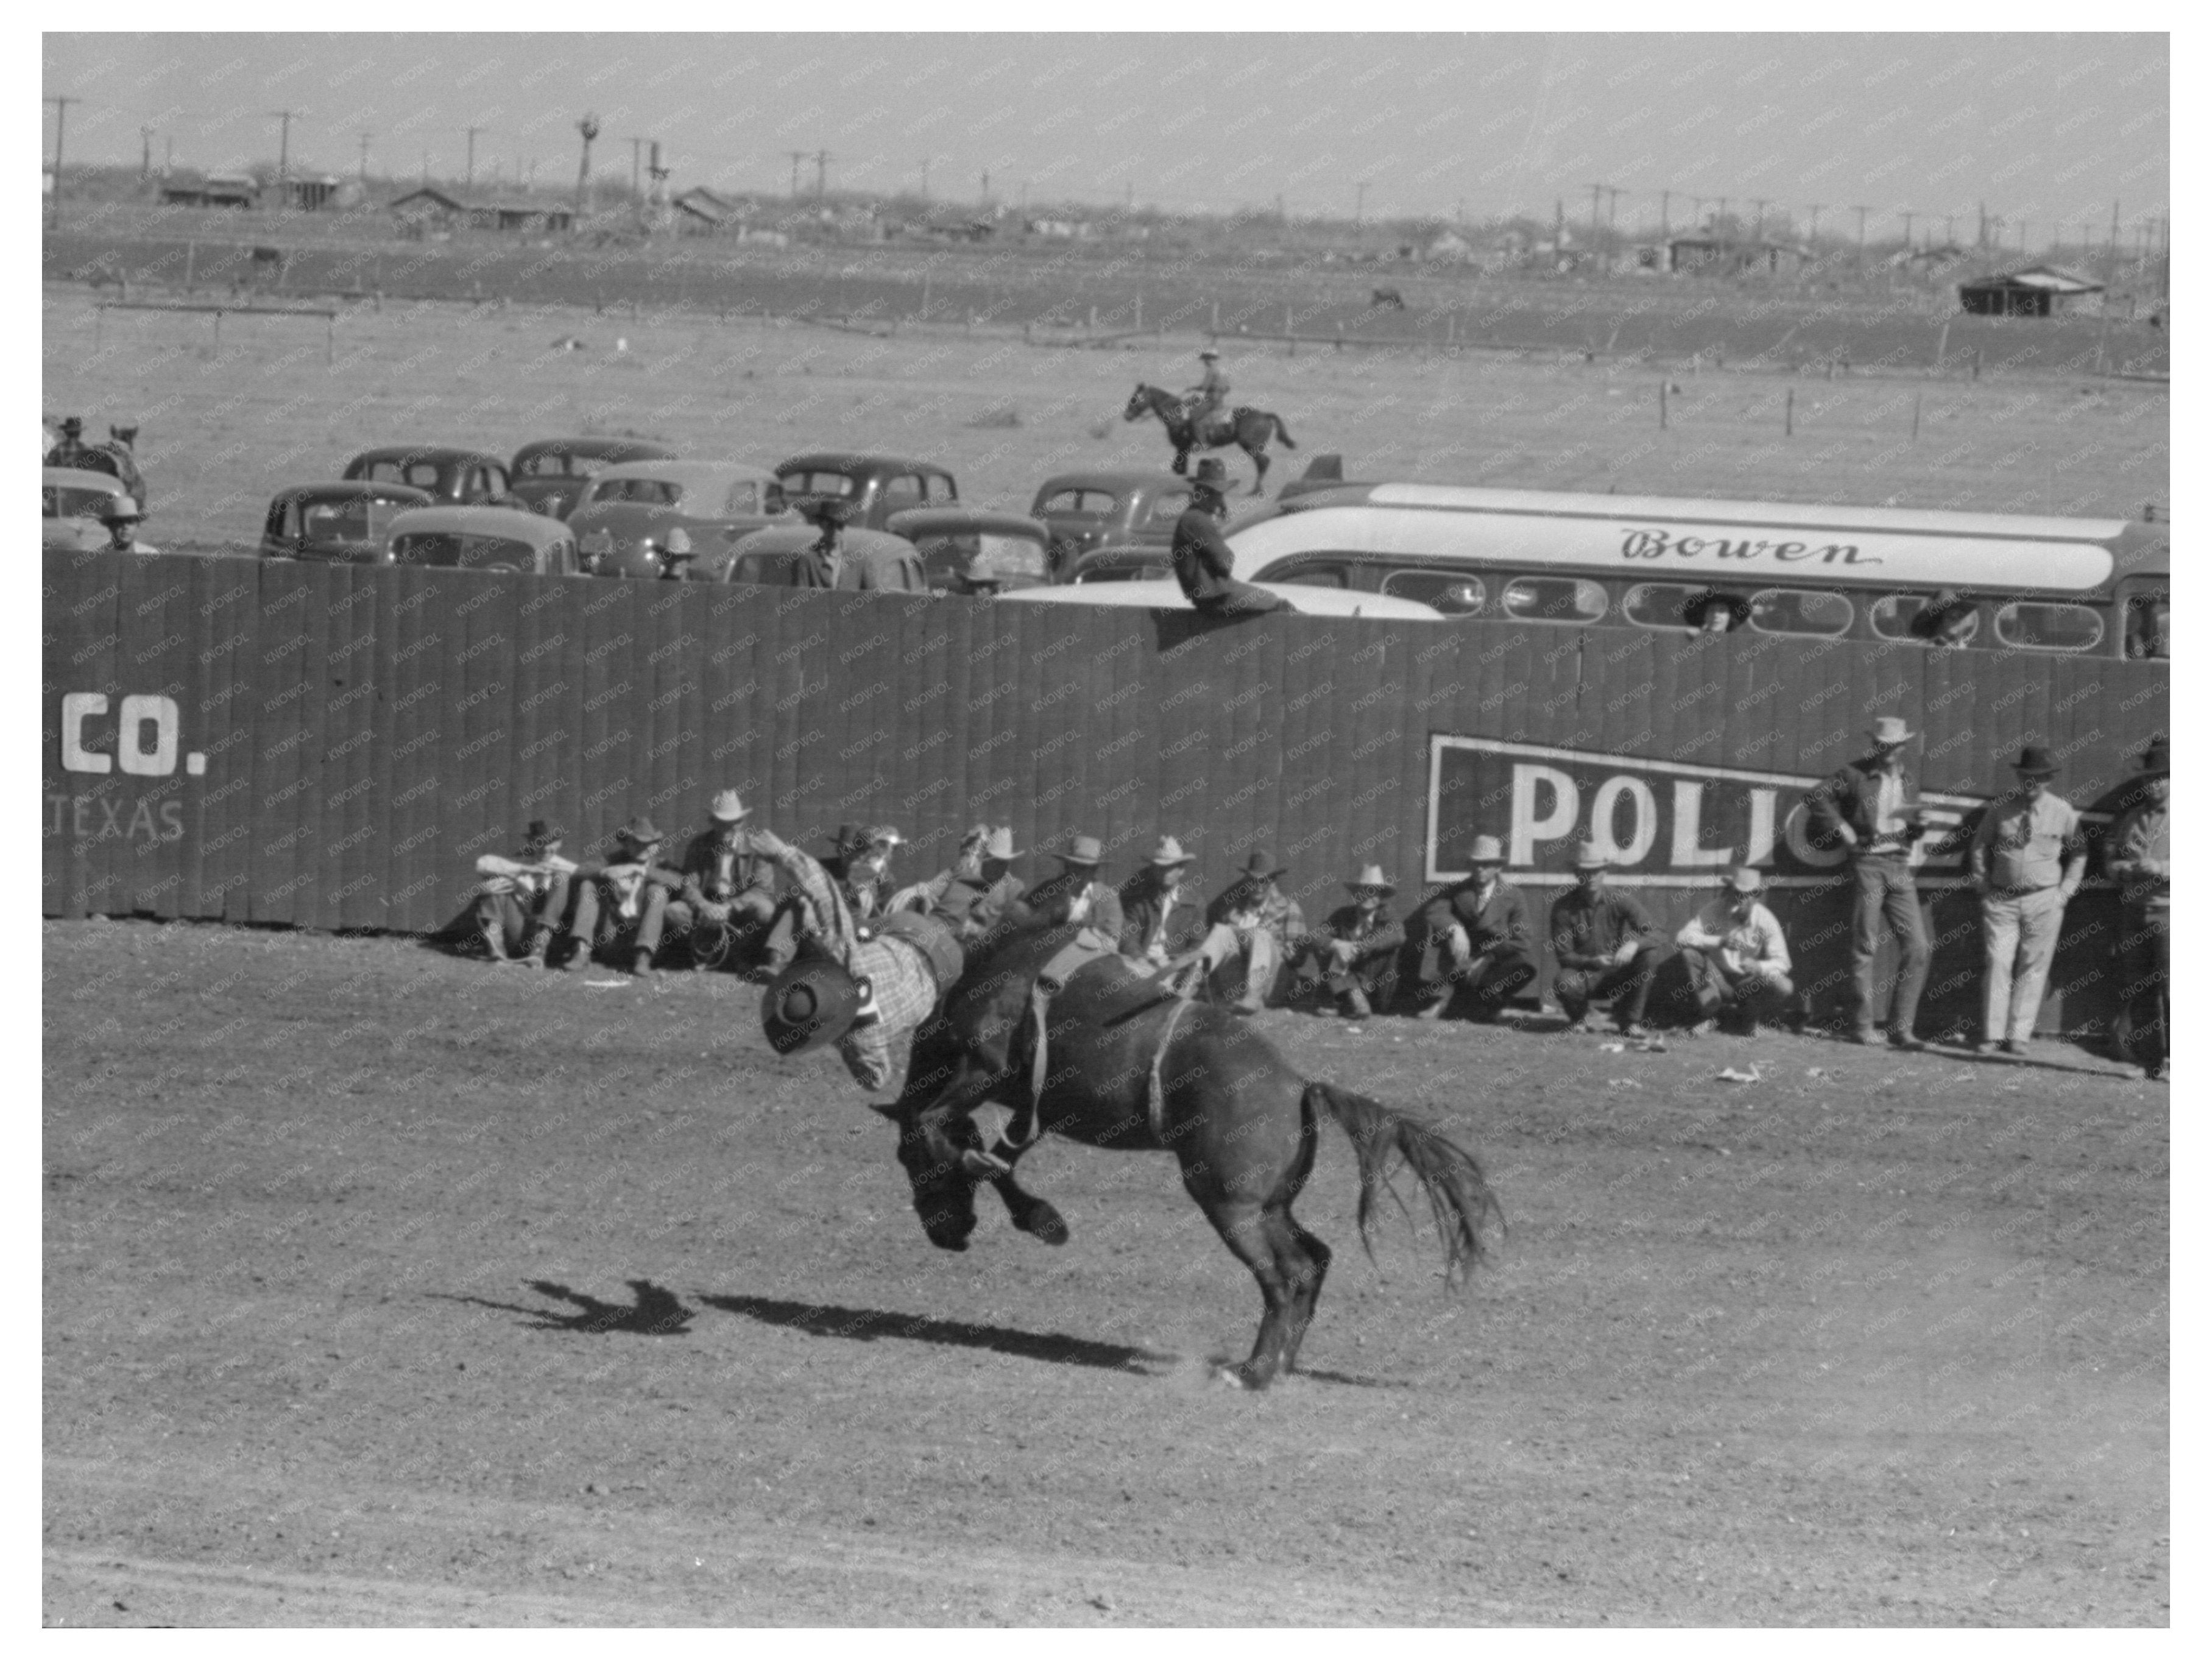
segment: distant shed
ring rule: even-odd
[[[2092,279],[2047,265],[2039,265],[2016,271],[1972,279],[1958,284],[1959,301],[1963,311],[1978,315],[2045,317],[2102,307],[2104,286]]]

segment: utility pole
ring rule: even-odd
[[[2020,236],[2019,244],[2021,253],[2025,255],[2027,249],[2028,221],[2023,216],[2019,224]]]
[[[990,184],[988,170],[984,170],[981,176],[980,206],[987,211],[990,204]]]
[[[808,153],[802,151],[782,152],[791,161],[791,174],[789,192],[791,199],[797,200],[799,193],[799,169],[801,162],[805,159]]]
[[[1601,185],[1594,183],[1590,186],[1592,192],[1591,232],[1592,242],[1595,242],[1599,228],[1599,196],[1605,187]]]
[[[920,197],[925,203],[929,199],[928,178],[931,163],[933,159],[930,155],[926,155],[921,158],[921,179]]]
[[[601,129],[599,121],[594,114],[588,112],[576,123],[582,142],[574,210],[580,219],[584,213],[589,178],[589,161],[592,143],[599,135]]]
[[[360,180],[365,188],[368,181],[370,146],[373,135],[369,130],[362,130],[360,135]]]
[[[1606,226],[1609,240],[1614,238],[1618,196],[1623,192],[1618,188],[1607,186],[1607,200]]]
[[[1978,250],[1985,248],[1988,243],[1989,222],[1985,203],[1978,200],[1977,208],[1978,226],[1976,245]]]
[[[142,161],[140,178],[142,181],[149,178],[151,173],[150,155],[150,143],[154,131],[150,126],[142,125],[139,129],[142,138]]]
[[[1946,229],[1945,242],[1946,247],[1955,246],[1954,228],[1955,215],[1947,214],[1945,217]]]
[[[1364,199],[1370,181],[1360,180],[1356,182],[1356,193],[1354,222],[1355,230],[1362,225],[1364,219]]]
[[[1810,204],[1810,226],[1807,240],[1809,246],[1817,243],[1819,216],[1826,204]]]
[[[832,155],[826,149],[817,151],[814,155],[817,168],[817,200],[826,199],[826,170]]]
[[[1918,216],[1914,210],[1902,210],[1901,216],[1904,221],[1905,249],[1909,253],[1912,248],[1912,226],[1915,217]]]
[[[1763,240],[1764,221],[1764,209],[1772,198],[1753,198],[1755,212],[1753,240],[1754,243]]]
[[[641,190],[641,157],[642,146],[647,142],[645,138],[635,136],[628,136],[628,142],[631,143],[633,149],[633,172],[632,192],[634,198],[640,197]]]
[[[470,126],[465,129],[467,145],[464,189],[472,187],[473,179],[473,160],[476,138],[481,134],[487,134],[493,130],[476,126]]]
[[[1855,204],[1851,210],[1857,215],[1858,223],[1857,244],[1859,254],[1863,259],[1865,251],[1865,232],[1866,216],[1869,210],[1867,206]]]
[[[54,154],[52,203],[51,218],[52,226],[57,229],[60,227],[64,192],[62,167],[66,106],[72,102],[82,103],[82,99],[70,95],[47,97],[42,101],[57,106],[56,142]],[[2117,207],[2115,222],[2117,228]]]
[[[2120,203],[2117,198],[2113,204],[2111,231],[2111,239],[2108,252],[2110,257],[2117,258],[2118,246],[2120,218]],[[57,187],[58,191],[58,164],[57,169]]]
[[[1669,237],[1668,213],[1672,191],[1662,190],[1662,212],[1660,231],[1660,240],[1663,244]]]
[[[280,152],[278,167],[278,176],[280,182],[289,177],[289,131],[291,121],[302,112],[286,110],[267,112],[280,119]]]

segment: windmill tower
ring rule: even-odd
[[[580,220],[586,210],[591,147],[600,131],[600,124],[594,115],[588,113],[576,124],[582,139],[582,148],[575,201],[575,213]]]

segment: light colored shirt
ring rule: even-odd
[[[1732,975],[1754,965],[1787,975],[1791,967],[1791,959],[1781,925],[1769,909],[1754,901],[1747,916],[1738,918],[1733,903],[1725,897],[1711,900],[1677,932],[1676,943],[1681,946],[1718,952],[1723,967]]]
[[[1969,860],[1972,873],[1999,893],[2014,894],[2077,885],[2086,850],[2077,812],[2063,799],[2047,790],[2032,803],[2016,792],[1999,798],[1984,812],[1970,849]]]
[[[1875,823],[1875,845],[1881,846],[1902,842],[1905,829],[1903,811],[1905,798],[1903,774],[1885,769],[1877,774]]]
[[[2146,803],[2130,809],[2113,829],[2107,860],[2110,873],[2122,883],[2124,902],[2162,916],[2170,909],[2170,810],[2166,804]]]

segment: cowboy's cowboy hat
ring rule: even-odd
[[[715,795],[710,803],[709,812],[712,818],[719,823],[735,824],[750,816],[750,810],[744,806],[737,792],[732,789],[725,789]]]
[[[1577,871],[1608,868],[1613,862],[1595,841],[1586,841],[1577,844],[1572,865]]]
[[[772,1049],[781,1055],[801,1055],[836,1041],[849,1031],[864,1000],[863,988],[840,964],[811,954],[796,959],[766,988],[762,1002],[762,1029]]]
[[[1210,347],[1200,350],[1197,355],[1201,360],[1217,360],[1220,356],[1219,352],[1214,349]]]
[[[982,856],[988,860],[1009,861],[1022,855],[1016,850],[1012,827],[1000,827],[992,830],[982,849]]]
[[[831,850],[833,855],[839,856],[865,850],[871,845],[867,832],[860,827],[850,823],[839,824],[832,839]]]
[[[617,840],[639,847],[648,847],[658,843],[665,839],[664,834],[653,824],[648,816],[641,816],[632,819],[615,832]]]
[[[1748,866],[1739,866],[1731,869],[1724,880],[1724,888],[1737,894],[1755,894],[1763,891],[1765,885],[1764,876],[1757,868]]]
[[[525,847],[534,851],[542,851],[565,840],[565,832],[560,825],[541,818],[530,821],[524,839]]]
[[[1103,844],[1098,838],[1088,836],[1077,836],[1073,838],[1066,851],[1054,854],[1065,866],[1094,870],[1102,862],[1103,851]]]
[[[1878,718],[1868,733],[1872,742],[1886,747],[1901,745],[1909,741],[1917,735],[1900,716],[1885,715]]]
[[[2023,746],[2018,757],[2012,764],[2014,770],[2025,775],[2048,776],[2054,775],[2060,769],[2060,763],[2052,751],[2047,746],[2038,745],[2027,745]]]
[[[2133,770],[2144,775],[2164,775],[2170,772],[2168,741],[2163,738],[2153,741],[2142,756],[2136,758],[2133,764]]]
[[[1218,458],[1206,457],[1200,459],[1189,481],[1192,488],[1203,488],[1218,490],[1230,480],[1224,465]]]
[[[1468,856],[1470,864],[1475,866],[1504,866],[1508,862],[1499,839],[1492,835],[1480,835],[1474,839]]]
[[[64,436],[73,438],[82,434],[84,424],[82,417],[71,416],[62,420],[59,429]]]
[[[877,825],[867,827],[864,833],[866,844],[872,847],[876,846],[895,847],[903,844],[905,839],[896,828],[889,825]]]
[[[1255,849],[1249,857],[1244,866],[1235,873],[1238,879],[1252,882],[1271,879],[1286,873],[1286,867],[1275,866],[1264,849]]]
[[[1148,862],[1156,867],[1176,867],[1192,863],[1192,856],[1184,853],[1176,839],[1171,836],[1162,836]]]
[[[134,498],[127,495],[119,495],[112,498],[98,514],[100,523],[109,524],[143,521],[146,516]]]
[[[1355,894],[1367,891],[1376,891],[1384,897],[1393,896],[1396,890],[1385,876],[1379,863],[1370,863],[1362,868],[1358,877],[1344,885]]]

